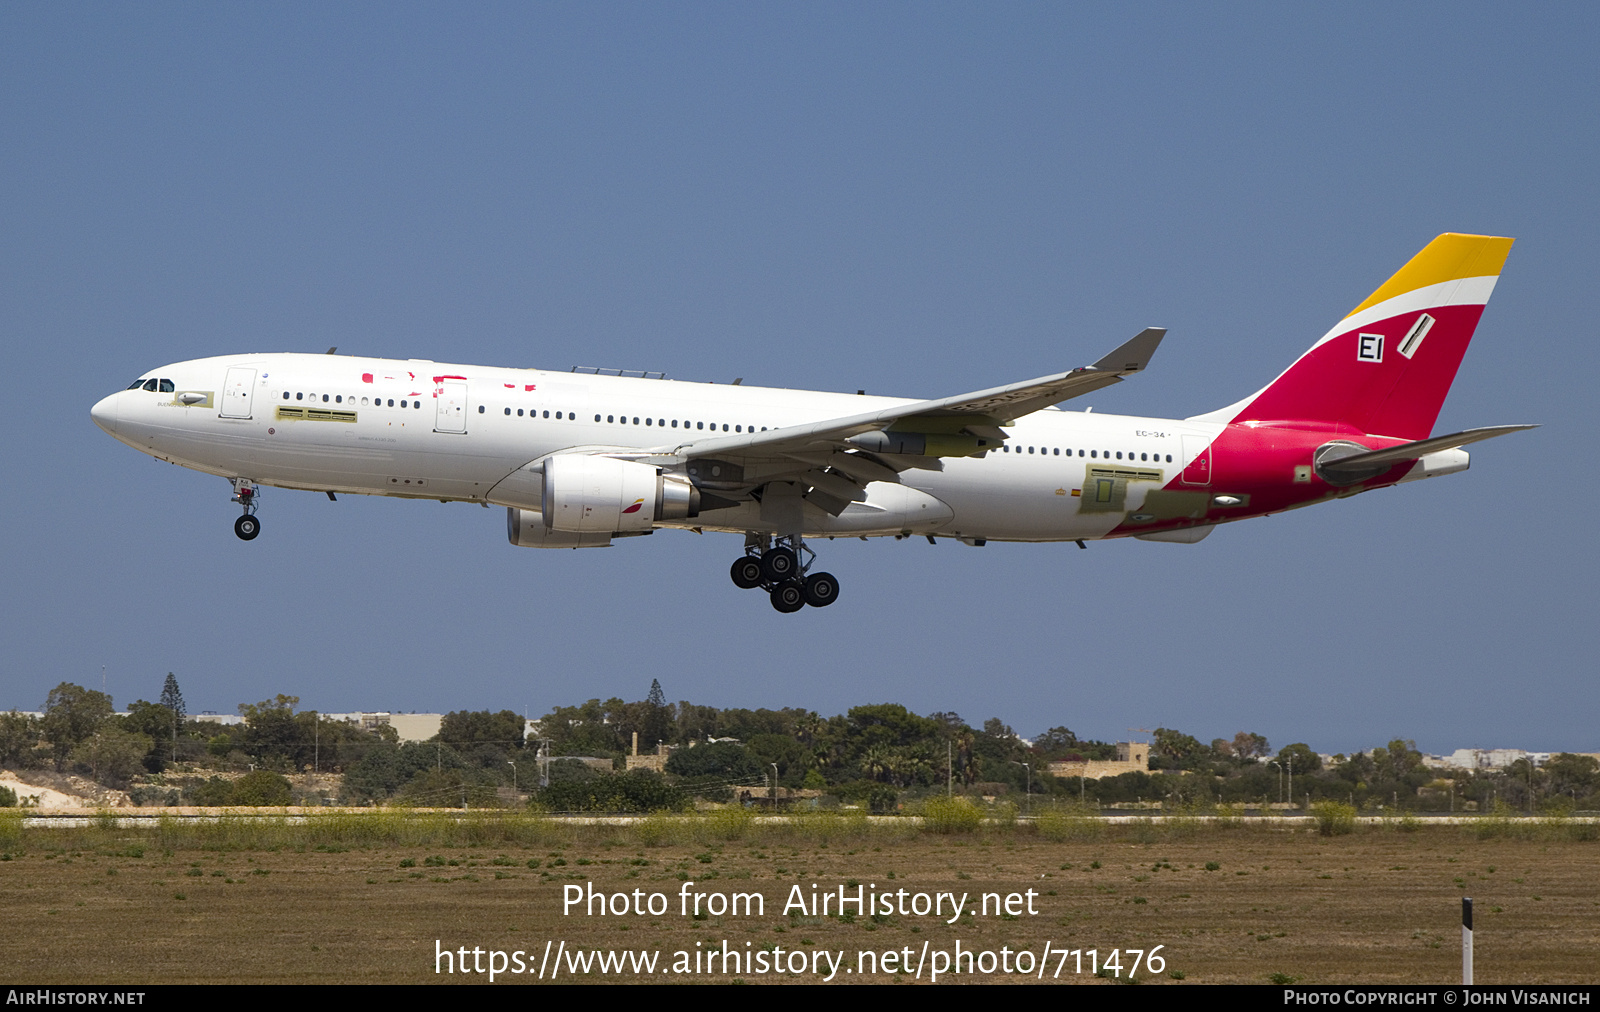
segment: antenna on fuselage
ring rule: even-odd
[[[334,355],[337,350],[337,346],[331,346],[325,354],[330,355]]]

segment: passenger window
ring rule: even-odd
[[[290,399],[290,392],[286,391],[283,394],[283,399],[286,400]]]
[[[504,409],[504,413],[507,417],[511,415],[511,410],[508,406]],[[402,408],[406,405],[402,402]]]
[[[671,423],[671,427],[675,428],[678,427],[678,420],[674,419]]]
[[[323,393],[322,397],[322,401],[325,403],[329,401],[329,395]]]
[[[388,399],[387,406],[392,407],[394,406],[394,399]]]
[[[303,392],[296,392],[295,398],[297,401],[303,399]]]
[[[698,429],[704,429],[704,422],[697,422],[696,425]]]

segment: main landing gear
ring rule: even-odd
[[[826,607],[838,597],[839,583],[831,573],[807,573],[816,556],[797,536],[779,538],[776,545],[769,544],[764,536],[747,537],[746,554],[732,563],[730,575],[735,585],[743,589],[767,589],[773,607],[781,613],[793,613],[805,606]],[[801,552],[809,558],[804,565],[800,559]]]
[[[249,541],[255,539],[260,531],[260,523],[255,514],[259,498],[259,487],[248,479],[242,478],[230,479],[235,493],[230,501],[241,505],[243,513],[235,522],[234,529],[237,536],[242,540]]]

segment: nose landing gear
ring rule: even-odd
[[[765,589],[775,610],[785,614],[795,612],[806,606],[824,607],[836,600],[839,590],[837,579],[827,572],[807,573],[815,558],[815,553],[805,546],[799,536],[780,537],[774,545],[764,535],[752,535],[747,538],[745,555],[734,561],[730,570],[732,581],[742,589]],[[803,553],[807,562],[800,562]]]
[[[248,478],[232,478],[231,480],[235,493],[230,501],[241,505],[244,514],[235,520],[234,529],[237,536],[242,540],[249,541],[255,539],[260,532],[260,523],[255,514],[259,497],[259,487]]]

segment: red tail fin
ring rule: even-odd
[[[1437,237],[1266,388],[1244,401],[1200,417],[1215,421],[1308,421],[1342,425],[1361,433],[1416,439],[1428,437],[1512,244],[1513,239],[1449,233]]]

